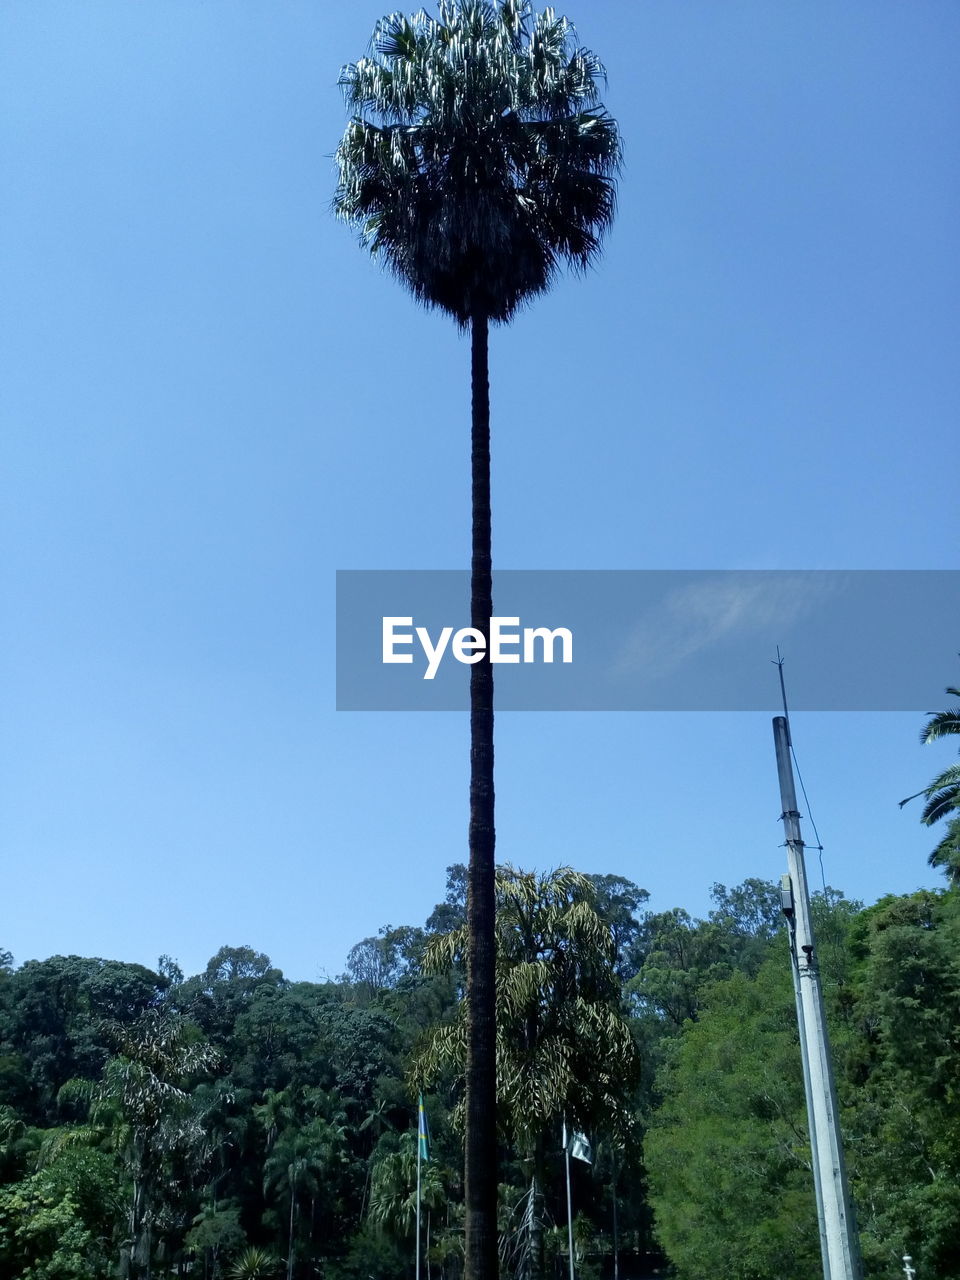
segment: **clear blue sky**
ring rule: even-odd
[[[467,722],[460,716],[334,712],[334,571],[339,568],[465,568],[468,544],[468,346],[447,319],[420,311],[331,218],[332,154],[344,124],[337,69],[363,52],[381,6],[308,0],[6,0],[0,15],[0,202],[2,389],[0,842],[5,875],[0,940],[20,960],[70,951],[153,963],[165,951],[193,972],[223,943],[255,945],[296,979],[341,972],[349,946],[385,923],[420,923],[444,891],[444,867],[466,857]],[[567,11],[609,68],[608,102],[627,143],[618,219],[600,266],[584,280],[565,280],[492,342],[495,562],[505,568],[957,568],[956,462],[960,11],[953,0],[724,0],[581,0]],[[504,861],[623,874],[652,891],[651,907],[706,911],[709,884],[780,875],[783,857],[769,715],[513,714],[498,719],[498,849]],[[896,804],[953,759],[952,749],[917,745],[924,712],[946,704],[942,686],[958,682],[959,636],[945,635],[928,705],[913,714],[797,715],[794,739],[825,851],[826,880],[863,899],[942,882],[925,864],[936,836]]]

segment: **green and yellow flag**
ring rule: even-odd
[[[424,1106],[422,1094],[420,1094],[418,1100],[418,1153],[421,1159],[425,1161],[430,1160],[429,1147],[430,1140],[428,1124]]]

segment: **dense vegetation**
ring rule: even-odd
[[[0,1274],[25,1280],[88,1280],[115,1275],[283,1276],[389,1280],[413,1273],[417,1091],[423,1087],[433,1139],[422,1187],[425,1280],[457,1280],[462,1273],[462,1008],[465,869],[449,869],[447,894],[422,927],[386,928],[352,948],[346,974],[335,983],[291,982],[251,947],[222,947],[201,974],[187,977],[165,956],[155,970],[117,961],[60,956],[15,967],[7,954],[0,975]],[[714,887],[707,919],[646,909],[646,893],[626,879],[561,871],[543,878],[501,868],[499,879],[500,1222],[504,1273],[552,1276],[566,1266],[566,1208],[560,1124],[587,1131],[594,1145],[593,1165],[571,1161],[578,1276],[619,1275],[629,1280],[668,1266],[689,1279],[791,1280],[817,1273],[818,1248],[789,967],[776,892],[762,881]],[[921,1277],[960,1278],[960,888],[885,899],[866,909],[830,890],[815,904],[850,1168],[868,1276],[895,1277],[909,1252]]]

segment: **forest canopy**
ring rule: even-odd
[[[152,969],[115,960],[62,955],[17,965],[0,953],[0,1274],[34,1279],[161,1276],[327,1276],[335,1280],[397,1280],[412,1274],[416,1210],[416,1103],[422,1091],[432,1143],[420,1173],[423,1264],[431,1280],[458,1280],[462,1272],[463,866],[449,867],[446,895],[421,926],[388,926],[355,944],[339,980],[293,982],[252,946],[222,946],[199,974],[187,976],[166,956]],[[553,1277],[568,1267],[562,1126],[589,1136],[593,1163],[570,1160],[576,1272],[583,1280],[671,1273],[692,1280],[799,1280],[818,1269],[818,1241],[789,963],[777,888],[759,879],[713,887],[707,917],[648,909],[646,891],[620,875],[584,875],[566,867],[544,876],[503,867],[498,874],[498,1119],[501,1249],[504,1274]],[[895,1276],[906,1252],[922,1276],[960,1276],[960,893],[952,886],[861,905],[828,888],[814,903],[847,1155],[868,1277]]]

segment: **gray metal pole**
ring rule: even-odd
[[[795,901],[790,875],[783,875],[781,879],[781,906],[788,925],[792,976],[800,1044],[806,1109],[807,1117],[813,1116],[812,1088],[807,1038],[804,1028],[804,1017],[796,943]],[[822,1264],[825,1280],[830,1280],[831,1273],[825,1226],[820,1167],[816,1147],[816,1136],[810,1124],[811,1162],[814,1181]]]
[[[861,1280],[862,1272],[859,1249],[847,1185],[836,1094],[812,924],[803,850],[793,777],[786,717],[775,717],[773,725],[790,878],[794,901],[794,927],[791,931],[791,941],[798,978],[802,1016],[799,1032],[806,1043],[810,1077],[809,1122],[813,1152],[819,1171],[819,1188],[826,1241],[827,1265],[824,1270],[825,1280]]]

